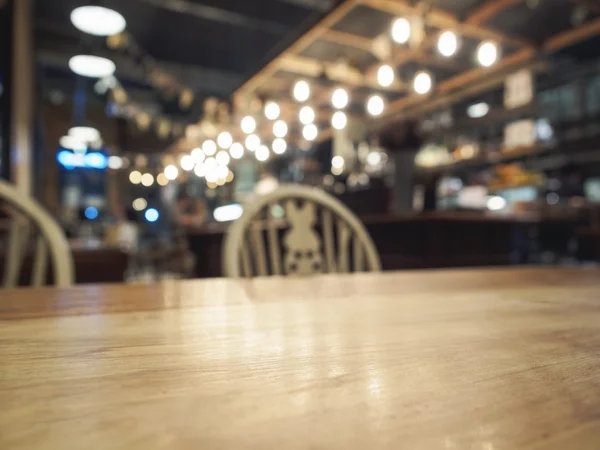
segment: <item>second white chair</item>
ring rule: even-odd
[[[10,184],[0,180],[0,208],[8,218],[3,221],[7,223],[8,238],[4,251],[4,276],[3,287],[8,288],[17,286],[20,278],[22,265],[28,252],[29,242],[35,242],[30,284],[35,287],[46,283],[48,259],[53,265],[54,285],[62,287],[73,284],[74,274],[74,268],[70,248],[62,230],[50,215],[33,199],[22,195]]]
[[[354,271],[381,271],[381,265],[377,251],[363,224],[350,210],[339,201],[320,189],[297,185],[281,186],[274,192],[259,199],[256,203],[246,206],[242,217],[231,225],[225,239],[223,263],[224,274],[229,277],[279,275],[308,275],[318,273],[340,273]]]

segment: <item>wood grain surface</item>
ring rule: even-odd
[[[0,291],[0,449],[68,450],[151,449],[450,449],[489,450],[512,449],[550,449],[595,450],[600,448],[600,272],[596,269],[539,269],[533,268],[334,275],[300,279],[210,280],[165,283],[151,286],[114,286]]]

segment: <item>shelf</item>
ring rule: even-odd
[[[552,149],[549,145],[538,144],[531,146],[519,147],[495,152],[481,157],[476,157],[469,159],[461,160],[445,165],[429,168],[421,168],[417,169],[417,174],[432,175],[457,171],[463,169],[470,169],[481,168],[490,165],[509,162],[532,156],[537,156]]]
[[[539,115],[539,106],[533,102],[526,105],[511,109],[506,109],[503,107],[493,107],[484,117],[478,118],[469,118],[467,117],[456,120],[450,127],[440,127],[433,131],[425,132],[426,139],[432,139],[449,136],[454,136],[466,133],[476,128],[487,127],[499,124],[504,124],[524,118],[529,118]]]

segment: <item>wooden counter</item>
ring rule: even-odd
[[[0,293],[0,448],[8,450],[207,449],[393,449],[428,450],[447,449],[596,450],[600,441],[600,296],[600,271],[594,270],[526,269],[438,271],[324,276],[309,278],[169,282],[148,286],[84,286],[67,289],[12,290]]]
[[[433,212],[406,216],[398,216],[387,214],[371,214],[360,217],[373,239],[381,257],[384,270],[427,268],[494,266],[529,262],[539,243],[532,238],[534,234],[539,237],[542,244],[552,246],[551,250],[559,253],[566,252],[567,243],[579,217],[571,214],[523,214],[506,216],[490,214],[465,212]],[[221,277],[221,253],[224,234],[227,228],[226,224],[212,224],[207,226],[188,230],[190,249],[196,256],[197,262],[196,277]]]
[[[72,246],[71,249],[74,262],[75,276],[75,284],[104,283],[112,283],[125,281],[125,272],[127,268],[128,261],[128,257],[127,253],[120,249],[115,247],[107,247],[103,246],[95,248],[89,248],[78,246]],[[31,255],[27,255],[23,263],[22,270],[20,274],[20,285],[27,285],[29,281],[32,268],[33,260]],[[0,249],[0,273],[4,272],[4,253]],[[53,275],[51,266],[49,266],[48,281],[49,284],[52,280]]]

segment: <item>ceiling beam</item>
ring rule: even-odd
[[[352,10],[359,2],[359,0],[346,0],[327,15],[315,26],[309,30],[292,44],[289,48],[284,51],[270,62],[256,74],[242,85],[235,93],[236,100],[252,93],[264,83],[266,82],[268,78],[280,69],[281,62],[285,56],[296,53],[300,53],[316,40],[326,33],[328,29],[332,27]]]
[[[473,25],[481,25],[507,8],[523,3],[526,0],[487,0],[487,1],[473,10],[468,16],[465,21],[465,23]]]
[[[325,12],[330,10],[335,6],[336,0],[278,0],[278,1],[289,4],[297,6],[316,11]]]
[[[537,53],[530,49],[522,49],[503,59],[497,64],[489,68],[477,68],[459,75],[443,82],[436,86],[435,92],[426,99],[419,95],[415,94],[405,97],[389,104],[382,123],[388,123],[397,119],[398,114],[416,104],[425,105],[436,101],[437,97],[435,94],[447,94],[455,90],[463,88],[478,81],[498,74],[535,59]],[[548,39],[542,46],[543,51],[549,54],[557,52],[565,48],[600,34],[600,18],[581,26],[558,34]]]
[[[392,84],[390,87],[384,88],[377,83],[375,76],[370,74],[366,75],[359,70],[343,64],[324,62],[299,56],[292,55],[288,55],[280,60],[280,69],[282,70],[317,79],[326,76],[329,80],[338,82],[349,86],[358,87],[366,87],[375,89],[379,91],[398,92],[406,92],[406,87],[399,83]]]
[[[474,82],[469,83],[462,88],[458,89],[447,94],[437,96],[429,102],[418,104],[406,111],[410,114],[422,114],[460,102],[475,95],[486,92],[503,85],[505,82],[507,75],[512,74],[517,67],[520,70],[526,69],[535,73],[548,71],[549,63],[546,61],[533,61],[522,65],[512,66],[507,70],[495,73],[494,75],[481,78]]]
[[[597,2],[597,0],[573,0],[574,3],[578,4],[583,6],[589,10],[595,12],[600,13],[600,3]]]
[[[466,85],[484,77],[491,72],[488,67],[479,67],[463,73],[438,84],[436,91],[442,93],[447,93],[455,89]],[[526,62],[533,59],[536,53],[528,48],[514,53],[500,60],[497,65],[493,66],[493,72],[496,73],[512,66]]]
[[[430,53],[427,51],[436,44],[440,32],[429,35],[418,47],[396,47],[392,50],[394,54],[390,58],[391,64],[396,67],[402,66],[404,64],[411,61],[416,61],[426,65],[454,71],[462,71],[468,68],[464,63],[452,58],[447,58],[435,53]],[[380,64],[375,64],[368,68],[366,72],[367,76],[375,77]]]
[[[414,60],[425,65],[453,71],[463,71],[470,67],[466,62],[455,59],[446,57],[439,55],[437,52],[431,53],[424,52],[424,51],[415,55]]]
[[[600,17],[579,27],[557,34],[546,41],[542,47],[544,51],[550,53],[555,52],[593,37],[600,35]]]
[[[328,29],[321,37],[321,39],[334,43],[362,50],[368,53],[375,54],[374,47],[374,41],[368,38],[332,29]]]
[[[411,61],[415,61],[427,66],[458,72],[466,70],[471,67],[463,61],[444,57],[435,53],[429,53],[427,50],[433,46],[433,42],[437,42],[437,34],[434,39],[427,39],[420,48],[403,48],[390,58],[390,64],[395,67],[400,67],[404,64]],[[369,78],[376,79],[376,73],[381,64],[377,63],[369,67],[366,72],[365,76]]]
[[[399,119],[399,115],[406,109],[415,105],[423,105],[436,100],[437,96],[434,94],[446,94],[454,89],[466,86],[487,76],[490,76],[533,58],[533,52],[526,49],[518,52],[504,59],[491,68],[478,68],[464,73],[438,84],[432,94],[425,97],[421,95],[415,94],[407,96],[389,104],[386,109],[383,119],[377,122],[375,128],[379,129],[387,124]]]
[[[510,2],[520,2],[524,0],[488,0],[484,5],[474,11],[465,22],[461,22],[452,14],[437,10],[430,11],[427,16],[427,20],[435,22],[440,31],[431,34],[417,47],[401,47],[391,59],[393,65],[400,66],[410,61],[417,61],[424,64],[456,71],[465,70],[464,64],[428,52],[429,49],[435,46],[439,35],[444,29],[452,29],[456,30],[465,29],[469,31],[482,30],[477,22],[486,15],[493,8],[499,12],[495,5],[501,5],[506,8]],[[371,7],[400,15],[412,15],[420,13],[415,7],[403,0],[360,0]],[[380,64],[376,64],[367,69],[367,76],[374,76]],[[534,47],[527,42],[519,42],[532,51]],[[502,39],[496,39],[500,42],[506,42],[507,38],[502,35]],[[494,36],[498,37],[496,32],[491,32]],[[475,31],[476,34],[481,34],[481,31]],[[469,19],[474,23],[468,24]]]
[[[477,24],[472,24],[459,21],[457,17],[453,14],[434,8],[426,13],[425,19],[428,24],[436,28],[454,30],[462,34],[473,38],[482,39],[490,39],[495,40],[501,43],[521,47],[527,47],[534,48],[531,43],[523,39],[515,38],[499,32],[481,26]],[[379,10],[393,14],[400,15],[420,15],[422,13],[418,7],[413,5],[406,0],[360,0],[360,3]]]
[[[378,59],[384,62],[391,60],[392,54],[395,50],[391,43],[384,53],[377,51],[375,43],[380,39],[378,38],[373,40],[368,38],[343,32],[336,30],[329,30],[320,37],[325,40],[365,51],[372,54]],[[423,49],[415,49],[415,51],[411,51],[411,59],[434,66],[451,70],[465,70],[465,65],[458,61],[435,54],[430,54],[423,51]]]
[[[288,27],[278,22],[270,21],[256,18],[221,8],[215,7],[193,2],[189,0],[137,0],[151,5],[157,8],[165,9],[174,12],[194,16],[201,19],[218,22],[229,25],[247,28],[256,31],[265,32],[277,35],[282,35],[288,31]]]

